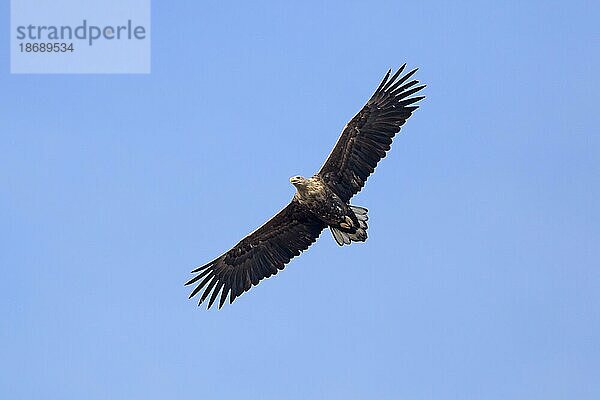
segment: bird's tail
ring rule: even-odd
[[[367,231],[368,227],[367,222],[368,220],[367,209],[359,206],[349,205],[349,206],[354,213],[358,221],[358,226],[354,226],[347,229],[340,227],[336,227],[330,226],[330,230],[338,245],[342,246],[345,244],[351,244],[351,242],[364,242],[367,238]]]

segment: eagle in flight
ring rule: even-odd
[[[417,68],[403,75],[406,63],[392,75],[390,69],[372,96],[360,111],[344,128],[334,148],[319,171],[312,177],[293,176],[289,181],[297,189],[290,203],[267,222],[244,238],[230,250],[212,261],[192,271],[196,275],[185,284],[195,286],[189,297],[194,297],[202,291],[198,306],[209,297],[208,308],[212,306],[220,292],[219,309],[223,306],[228,296],[230,304],[239,296],[264,279],[276,274],[293,258],[309,247],[320,235],[325,228],[329,227],[333,237],[340,246],[354,242],[364,242],[367,238],[367,208],[349,204],[350,198],[361,190],[367,179],[390,148],[393,139],[405,122],[418,107],[416,103],[425,96],[412,96],[425,87],[416,80],[410,80]]]

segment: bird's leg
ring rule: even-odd
[[[351,218],[348,216],[344,216],[344,222],[342,222],[340,223],[340,227],[344,229],[349,229],[353,226],[353,222]]]

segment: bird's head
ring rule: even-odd
[[[296,187],[297,188],[301,188],[305,187],[307,179],[304,178],[304,177],[297,175],[299,176],[294,176],[290,178],[290,183]]]

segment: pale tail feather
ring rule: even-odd
[[[353,233],[345,232],[335,227],[329,227],[333,237],[340,246],[354,242],[364,242],[367,238],[367,231],[366,233],[368,227],[367,222],[368,220],[367,209],[362,207],[350,205],[350,207],[356,216],[358,220],[359,224],[359,228]]]

